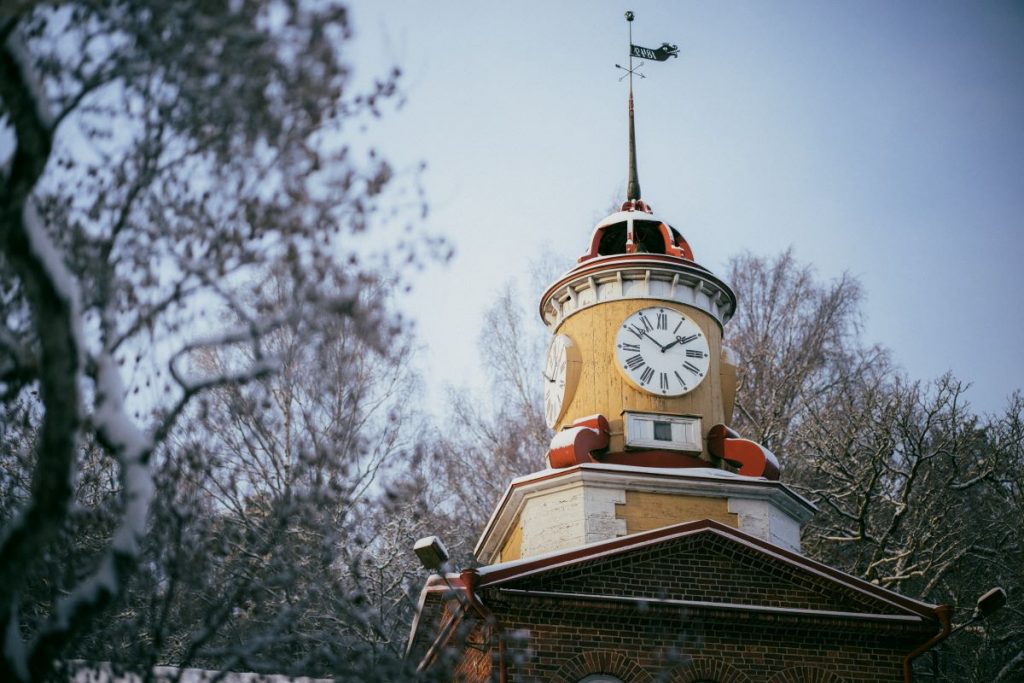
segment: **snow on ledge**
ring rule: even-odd
[[[576,438],[579,433],[583,431],[590,431],[596,435],[599,433],[597,429],[585,426],[567,427],[559,432],[553,437],[549,449],[554,450],[563,448],[573,446]],[[548,471],[555,471],[553,470],[545,470]]]
[[[152,680],[158,683],[251,683],[328,683],[334,679],[295,677],[278,674],[263,674],[243,672],[230,672],[192,668],[181,668],[166,666],[155,666],[152,670]],[[73,675],[68,679],[73,683],[142,683],[143,678],[139,673],[116,670],[110,663],[101,663],[69,662],[68,666],[72,669]]]
[[[586,463],[574,467],[582,471],[605,471],[623,473],[666,475],[689,478],[715,478],[739,481],[768,482],[766,478],[741,475],[725,470],[709,467],[661,468],[605,463]],[[549,468],[512,479],[511,486],[565,472],[569,468]]]

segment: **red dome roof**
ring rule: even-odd
[[[690,246],[680,233],[665,222],[655,216],[646,205],[639,201],[623,204],[624,210],[612,214],[600,222],[595,229],[592,236],[589,251],[578,259],[580,263],[606,256],[628,254],[659,254],[676,257],[693,263],[694,257]]]

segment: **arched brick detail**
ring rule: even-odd
[[[751,679],[745,674],[729,663],[721,659],[703,656],[691,657],[689,662],[674,668],[669,683],[697,683],[701,681],[711,680],[717,683],[752,683]]]
[[[834,673],[813,667],[804,665],[795,667],[788,668],[777,673],[770,679],[768,683],[844,683],[843,679]]]
[[[575,683],[586,676],[592,674],[607,674],[632,683],[654,683],[654,678],[634,660],[620,652],[612,650],[591,650],[577,655],[564,664],[551,680],[555,683]]]

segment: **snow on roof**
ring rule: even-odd
[[[551,442],[550,448],[553,450],[566,447],[571,446],[575,443],[576,435],[585,430],[598,434],[598,430],[590,427],[582,426],[571,427],[566,428],[556,433]]]
[[[657,468],[629,465],[605,463],[586,463],[578,466],[580,470],[611,471],[626,473],[667,475],[694,478],[714,478],[754,482],[769,481],[762,477],[751,477],[712,467],[666,468]],[[511,486],[524,482],[547,477],[565,470],[549,468],[512,479]]]

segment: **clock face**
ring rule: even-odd
[[[709,369],[710,356],[707,339],[697,324],[675,309],[664,307],[648,307],[635,312],[624,320],[617,332],[615,340],[616,364],[630,383],[640,389],[657,395],[680,396],[696,388],[703,380]]]
[[[580,371],[579,350],[568,336],[559,334],[550,341],[544,372],[544,398],[545,414],[547,425],[553,428],[563,414],[574,394]]]

